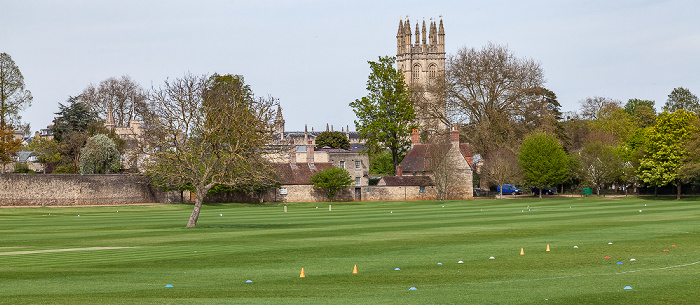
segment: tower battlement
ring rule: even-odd
[[[403,72],[405,78],[405,82],[415,93],[422,94],[421,102],[414,100],[416,115],[423,130],[437,128],[444,129],[442,125],[436,121],[434,115],[425,114],[425,107],[418,107],[418,104],[432,103],[431,109],[440,109],[444,117],[445,99],[429,92],[430,84],[444,83],[445,71],[445,33],[442,19],[438,22],[431,19],[428,28],[424,19],[421,27],[419,23],[415,22],[415,34],[412,34],[410,20],[406,17],[406,21],[400,19],[397,34],[397,53],[396,58],[397,68]]]

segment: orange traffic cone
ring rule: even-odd
[[[358,273],[357,268],[356,264],[355,266],[354,264],[353,272],[351,273],[356,274]]]
[[[546,252],[550,252],[550,248],[548,244],[547,243]]]
[[[302,268],[301,271],[300,278],[305,278],[304,268]]]
[[[524,255],[524,248],[521,248],[520,255]]]

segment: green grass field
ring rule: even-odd
[[[327,203],[288,204],[289,212],[284,214],[282,206],[260,206],[237,204],[205,205],[196,229],[184,229],[192,205],[40,208],[0,208],[0,304],[131,304],[138,303],[174,304],[291,303],[322,304],[700,304],[700,201],[696,199],[668,200],[629,198],[555,198],[543,199],[525,198],[521,199],[424,202],[334,203],[330,213]],[[351,274],[355,264],[359,274]],[[303,267],[306,277],[298,277]]]

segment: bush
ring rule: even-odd
[[[75,173],[75,171],[73,165],[69,165],[65,164],[67,165],[61,165],[55,168],[52,173],[57,174],[71,174]]]
[[[81,150],[81,155],[79,161],[80,173],[85,174],[107,174],[117,172],[120,167],[120,154],[114,141],[104,134],[99,134],[89,138],[84,146]]]
[[[316,147],[327,147],[344,149],[346,150],[350,148],[350,143],[347,137],[343,133],[336,131],[325,131],[320,133],[316,140]]]
[[[326,170],[319,172],[310,178],[315,188],[325,190],[329,201],[333,201],[333,199],[337,191],[347,188],[354,182],[350,176],[350,174],[345,169],[337,167],[333,167]]]
[[[30,169],[27,163],[21,162],[23,163],[16,163],[15,166],[13,173],[36,173],[36,172]]]

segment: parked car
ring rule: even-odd
[[[522,194],[522,190],[517,188],[513,185],[509,184],[504,184],[502,188],[502,194],[505,195],[520,195]],[[501,188],[499,185],[497,188],[497,193],[499,193],[501,192]]]
[[[557,193],[557,192],[556,188],[548,187],[543,187],[542,189],[541,187],[542,195],[553,195]],[[538,187],[532,187],[531,192],[532,190],[533,196],[539,196],[540,194],[540,188]]]
[[[475,188],[473,191],[473,196],[476,197],[488,197],[490,191],[482,189],[478,188]]]

